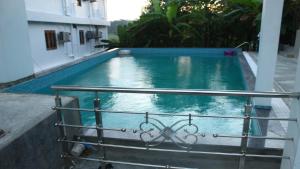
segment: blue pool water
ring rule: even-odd
[[[221,54],[200,53],[192,56],[182,56],[178,54],[146,54],[138,53],[127,57],[114,57],[93,67],[73,75],[51,84],[64,85],[126,87],[141,88],[166,88],[189,89],[233,90],[244,90],[245,86],[243,77],[240,68],[238,57],[225,57]],[[100,93],[101,108],[110,110],[143,112],[173,114],[188,114],[242,116],[243,108],[245,102],[244,98],[234,97],[185,96],[173,95],[126,94],[110,93]],[[242,129],[242,120],[232,119],[223,119],[193,118],[193,123],[198,124],[200,132],[213,133],[240,134]],[[103,113],[103,122],[105,127],[138,129],[139,125],[144,119],[144,115],[132,115]],[[80,96],[80,106],[83,108],[92,108],[94,96],[94,93],[78,93],[66,92],[65,95]],[[184,117],[154,116],[162,121],[165,125],[171,125]],[[85,125],[94,124],[95,122],[93,113],[82,112],[82,120]],[[49,85],[33,92],[48,94],[52,93]]]

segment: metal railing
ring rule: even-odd
[[[235,48],[239,48],[243,46],[248,45],[248,50],[250,50],[250,45],[252,45],[248,42],[244,42],[242,43],[235,47]]]
[[[187,169],[187,166],[179,167],[168,165],[158,165],[109,160],[106,156],[106,148],[113,148],[137,150],[142,150],[158,152],[183,153],[223,156],[239,157],[239,169],[245,169],[245,162],[247,157],[285,159],[290,159],[290,157],[277,155],[254,154],[248,153],[248,143],[249,139],[293,141],[293,138],[283,137],[251,136],[249,133],[251,126],[250,124],[251,120],[278,121],[284,121],[297,122],[297,118],[258,117],[251,114],[253,107],[251,99],[255,97],[274,98],[290,98],[299,99],[300,93],[257,92],[239,91],[223,91],[201,90],[191,90],[187,89],[183,90],[173,89],[157,89],[135,88],[98,87],[63,86],[53,86],[52,88],[56,93],[55,101],[56,105],[53,109],[57,112],[58,121],[55,125],[59,128],[60,134],[58,141],[62,143],[63,151],[62,157],[65,159],[73,159],[96,161],[103,163],[111,163],[160,168]],[[118,110],[109,110],[101,109],[99,93],[124,93],[147,94],[161,94],[184,95],[209,96],[223,96],[246,97],[247,101],[244,107],[244,116],[230,116],[182,114],[168,114],[160,113],[138,112]],[[197,124],[192,123],[194,118],[238,119],[243,120],[242,135],[227,135],[213,134],[212,138],[236,138],[241,139],[240,152],[236,153],[205,151],[193,150],[192,145],[197,144],[199,137],[208,137],[204,134],[199,132]],[[135,114],[144,115],[144,121],[140,124],[139,129],[115,128],[103,128],[102,117],[102,112],[117,114]],[[95,96],[93,104],[93,108],[75,108],[63,107],[60,92],[62,91],[93,92]],[[115,144],[109,144],[105,142],[104,131],[129,132],[139,135],[140,141],[144,142],[145,146],[134,146]],[[92,126],[75,125],[71,124],[64,124],[63,110],[87,112],[94,112],[96,125]],[[101,147],[102,157],[98,158],[82,157],[74,157],[68,153],[68,145],[76,143]],[[74,140],[68,140],[66,136],[66,128],[93,129],[97,130],[97,142],[78,141]],[[184,118],[170,125],[165,125],[158,119],[154,117],[158,115],[161,116],[180,117]],[[157,148],[163,143],[171,143],[177,146],[177,149],[163,148]],[[152,128],[144,127],[151,124]],[[179,131],[182,131],[179,136]]]

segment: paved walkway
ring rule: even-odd
[[[287,57],[287,53],[283,52],[278,55],[275,75],[274,86],[274,90],[280,92],[292,92],[294,88],[296,74],[297,62],[297,58],[293,58]],[[289,109],[291,101],[290,99],[286,99],[272,98],[272,110],[269,116],[272,117],[289,118],[289,114],[290,110]],[[288,124],[286,121],[269,121],[267,125],[268,127],[267,136],[274,137],[283,137],[285,136]],[[266,146],[277,147],[283,147],[285,142],[271,140],[266,140]],[[248,53],[255,63],[251,65],[255,72],[257,68],[256,62],[257,63],[258,56],[256,52],[248,52]]]
[[[296,74],[297,62],[297,58],[291,58],[287,57],[285,52],[281,52],[278,56],[277,61],[275,76],[275,80],[274,85],[275,90],[281,92],[292,92],[294,88]],[[258,56],[256,52],[248,52],[256,63],[257,63],[257,58]]]

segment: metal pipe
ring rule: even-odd
[[[244,157],[242,156],[249,157],[270,158],[281,159],[287,159],[291,158],[287,156],[269,155],[250,154],[234,153],[229,153],[217,152],[199,151],[186,150],[168,149],[155,148],[147,147],[129,146],[120,145],[110,144],[95,143],[91,142],[75,141],[68,140],[58,139],[58,142],[77,143],[91,145],[96,146],[100,146],[114,148],[130,149],[139,150],[152,151],[163,152],[182,153],[196,154],[211,155],[229,156],[236,157]]]
[[[179,167],[178,167],[166,165],[157,165],[141,163],[126,162],[122,161],[107,160],[95,158],[81,157],[76,157],[68,155],[62,155],[63,158],[69,158],[81,160],[84,160],[97,162],[106,163],[121,164],[134,166],[149,167],[156,168],[160,168],[177,169],[198,169],[196,168]]]
[[[123,111],[105,110],[85,109],[77,108],[73,108],[57,107],[53,107],[54,111],[55,109],[66,110],[81,111],[92,112],[96,111],[108,113],[123,114],[133,114],[146,115],[147,112],[139,112],[127,111]],[[212,118],[229,118],[238,119],[242,119],[245,117],[239,116],[224,116],[206,115],[197,115],[193,114],[190,116],[195,117]],[[148,113],[148,115],[154,115],[165,116],[182,117],[187,117],[190,115],[188,114],[179,114],[161,113]]]
[[[248,44],[248,51],[250,48],[250,43],[248,42],[244,42],[239,45],[234,48],[239,48],[247,44]]]
[[[247,138],[258,139],[262,139],[277,140],[284,140],[293,141],[293,138],[276,137],[258,136],[244,136],[246,135],[242,136],[238,136],[224,135],[214,134],[213,137],[214,137],[218,138],[216,137],[229,138]]]
[[[297,118],[279,118],[265,117],[250,117],[251,119],[262,120],[267,120],[282,121],[292,121],[297,122]]]
[[[59,93],[57,90],[55,100],[55,105],[58,107],[62,107],[62,101],[60,95],[59,97]],[[57,119],[58,123],[62,123],[63,125],[63,118],[64,120],[63,114],[61,110],[56,110]],[[67,139],[67,137],[65,129],[63,126],[60,126],[59,129],[60,137],[63,139]],[[68,144],[66,143],[62,143],[62,151],[64,155],[68,154]],[[68,168],[69,163],[65,158],[64,162],[65,166],[63,167]]]
[[[283,137],[274,137],[260,136],[248,136],[248,138],[257,139],[262,139],[277,140],[282,140],[293,141],[294,139],[290,137],[285,138]]]
[[[129,88],[107,87],[91,87],[71,86],[52,86],[51,88],[55,90],[72,91],[93,92],[107,92],[126,93],[130,93],[151,94],[167,94],[188,95],[195,95],[216,96],[233,96],[254,97],[261,97],[282,98],[298,98],[300,97],[300,93],[298,92],[286,92],[282,93],[278,92],[261,92],[257,91],[253,92],[247,91],[240,91],[238,90],[234,91],[230,90],[226,91],[201,90],[187,89],[163,89],[137,88]]]
[[[94,112],[96,111],[108,113],[123,114],[135,114],[143,115],[147,114],[143,112],[123,111],[105,110],[86,109],[82,108],[75,108],[57,107],[53,107],[54,110],[58,109],[63,110],[83,111],[90,112]],[[207,118],[222,118],[239,119],[243,119],[246,117],[238,116],[226,116],[208,115],[192,115],[192,117]],[[269,120],[288,121],[295,121],[296,123],[297,119],[295,118],[277,118],[259,117],[250,117],[250,119],[265,120]],[[182,117],[187,117],[190,115],[186,114],[179,114],[161,113],[148,113],[148,115],[156,115],[163,116]]]
[[[55,126],[61,126],[65,127],[78,128],[90,129],[101,130],[116,131],[125,132],[129,130],[129,129],[122,128],[122,129],[105,128],[102,127],[102,128],[94,126],[87,126],[77,125],[63,124],[59,123],[55,123]],[[134,131],[136,131],[135,129]],[[131,132],[131,129],[130,130]],[[133,129],[132,130],[133,132]]]
[[[276,137],[258,136],[243,136],[225,135],[213,134],[213,137],[218,138],[216,137],[229,138],[244,138],[246,137],[254,139],[261,139],[278,140],[284,140],[293,141],[293,138]],[[77,125],[63,124],[55,123],[55,126],[59,126],[75,128],[93,129],[95,129],[96,131],[97,127],[95,126],[87,126]],[[124,132],[131,131],[135,133],[140,132],[142,132],[141,131],[134,129],[120,128],[122,129],[106,128],[100,128],[98,127],[99,130],[115,131]],[[199,135],[201,135],[200,133]]]
[[[97,136],[97,140],[99,143],[103,143],[104,142],[103,135],[104,137],[103,130],[100,128],[103,128],[102,117],[102,113],[100,111],[96,111],[100,109],[100,100],[98,94],[98,92],[95,92],[95,98],[93,103],[94,105],[94,109],[96,125]],[[101,151],[105,160],[106,157],[106,153],[105,151],[106,151],[104,147],[100,147],[102,148],[102,151]]]
[[[247,98],[247,101],[244,107],[244,118],[245,116],[243,123],[243,136],[241,140],[241,152],[242,154],[246,154],[247,150],[248,141],[248,137],[251,126],[250,125],[250,121],[251,121],[250,117],[252,110],[251,98]],[[239,162],[239,169],[243,169],[245,168],[245,164],[246,158],[245,156],[241,156]]]

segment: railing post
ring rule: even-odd
[[[68,143],[66,142],[62,142],[62,149],[63,153],[61,157],[64,158],[64,168],[67,169],[69,165],[69,163],[66,157],[65,159],[65,156],[68,155]],[[56,109],[57,118],[58,124],[61,124],[65,123],[63,121],[64,117],[63,119],[63,114],[61,110],[60,109]],[[67,139],[67,137],[65,129],[63,126],[59,126],[60,139],[65,140]],[[60,96],[59,95],[58,91],[57,91],[55,99],[55,106],[58,107],[62,107],[62,101]]]
[[[100,106],[101,108],[100,102],[99,95],[98,97],[98,92],[95,92],[94,106],[95,118],[96,124],[97,136],[97,140],[99,144],[104,143],[104,139],[103,138],[104,136],[102,128],[103,128],[102,117],[102,113],[100,111]],[[104,147],[101,147],[102,153],[104,159],[106,158],[106,154],[105,149]]]
[[[251,98],[247,98],[247,101],[244,107],[244,114],[243,129],[242,133],[243,137],[241,140],[241,152],[243,155],[244,156],[240,157],[239,164],[239,169],[244,169],[245,167],[246,154],[248,141],[248,137],[250,128],[250,118],[252,110]]]

